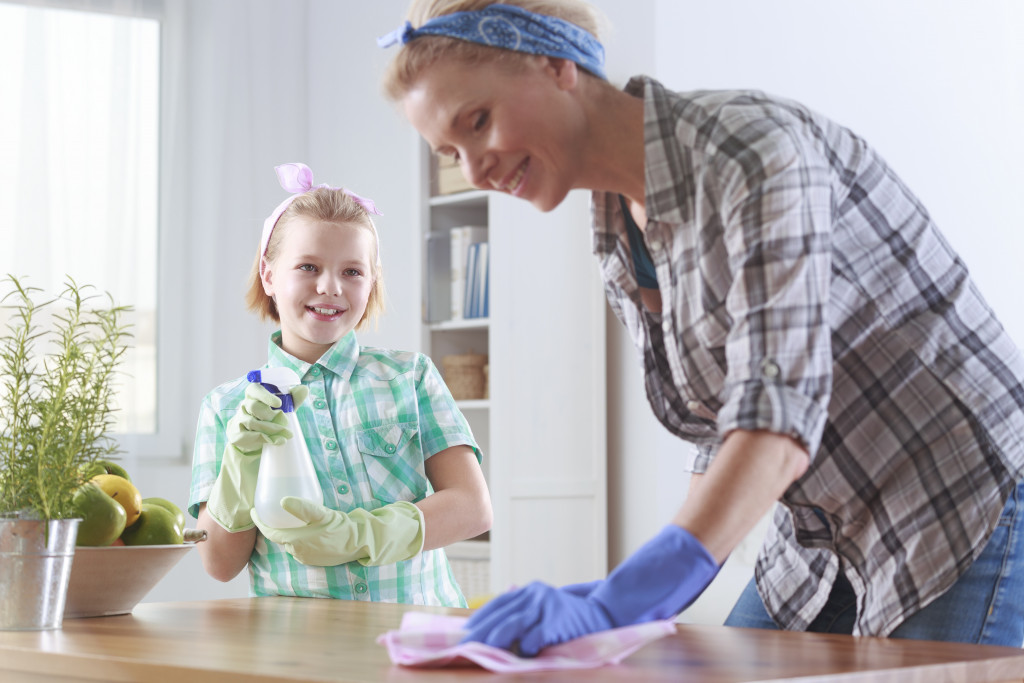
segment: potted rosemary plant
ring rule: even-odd
[[[0,300],[0,313],[8,319],[0,335],[0,629],[43,629],[60,627],[78,524],[72,510],[72,498],[84,479],[85,466],[116,451],[110,432],[114,422],[114,379],[130,336],[122,318],[129,308],[115,305],[109,295],[102,297],[89,285],[79,285],[69,277],[60,295],[37,302],[42,292],[9,275],[2,281],[8,290]]]

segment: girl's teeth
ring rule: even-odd
[[[317,313],[323,315],[332,315],[338,312],[334,309],[327,309],[312,307],[312,310]]]

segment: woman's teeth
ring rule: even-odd
[[[499,188],[500,189],[507,192],[512,192],[517,188],[525,173],[527,165],[525,161],[515,172],[514,174],[505,185]]]

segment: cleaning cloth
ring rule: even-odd
[[[533,658],[520,657],[507,650],[475,642],[459,643],[465,633],[464,626],[468,618],[419,612],[406,612],[398,630],[389,631],[378,637],[377,642],[385,646],[393,663],[409,667],[434,668],[475,664],[493,672],[502,673],[594,668],[618,663],[645,645],[677,631],[674,620],[658,620],[594,633],[543,649]]]

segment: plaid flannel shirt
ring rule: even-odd
[[[429,357],[416,353],[358,346],[354,332],[339,340],[315,365],[300,361],[279,348],[280,331],[270,338],[267,367],[282,366],[293,368],[311,393],[297,414],[324,494],[324,505],[345,512],[358,507],[370,510],[401,500],[417,502],[433,492],[425,473],[426,458],[454,445],[470,445],[481,456],[470,428]],[[305,566],[260,534],[249,562],[250,592],[256,596],[282,595],[462,607],[466,604],[443,549],[431,550],[396,564],[364,567],[356,562],[329,567]],[[206,501],[219,471],[225,440],[225,426],[243,400],[247,381],[243,378],[216,387],[202,402],[195,445],[189,511],[195,518],[202,502]]]
[[[772,431],[793,436],[807,446],[812,465],[785,491],[757,561],[755,577],[769,613],[785,629],[805,629],[824,605],[837,572],[844,570],[859,597],[855,634],[883,636],[948,589],[981,551],[1016,480],[1024,476],[1024,360],[921,204],[871,148],[848,130],[798,104],[756,92],[670,92],[653,79],[632,78],[625,91],[644,100],[646,240],[657,274],[663,312],[651,314],[640,301],[621,210],[615,194],[593,193],[594,244],[611,306],[640,350],[649,402],[660,421],[674,434],[699,446],[694,471],[706,471],[724,435],[735,429]]]

